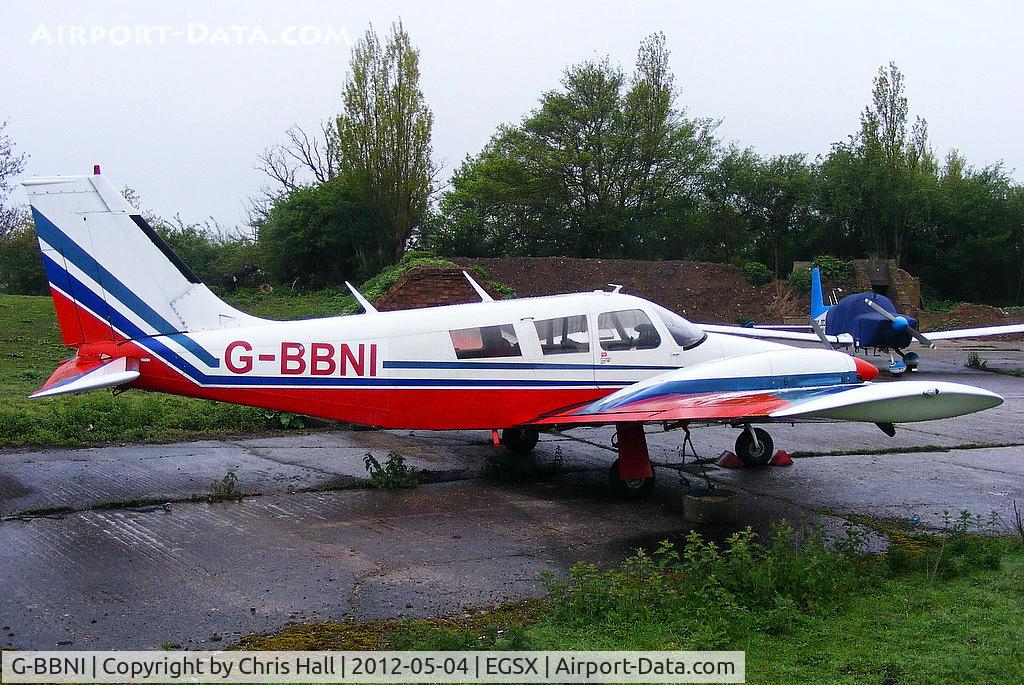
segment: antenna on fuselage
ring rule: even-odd
[[[609,283],[608,285],[613,288],[612,289],[612,294],[617,294],[621,291],[624,286],[619,284]]]
[[[360,304],[367,314],[374,314],[379,313],[377,309],[352,285],[346,281],[345,284],[359,304]]]
[[[494,302],[493,298],[472,278],[468,272],[464,270],[462,273],[470,284],[480,297],[482,302]]]

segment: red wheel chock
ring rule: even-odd
[[[731,451],[723,451],[719,458],[714,463],[720,467],[736,469],[742,469],[748,466]],[[769,462],[769,465],[782,467],[794,465],[793,459],[784,451],[777,451]]]
[[[744,468],[745,464],[739,459],[737,455],[730,451],[727,450],[722,452],[719,458],[715,462],[716,465],[726,468],[733,468],[737,469]]]

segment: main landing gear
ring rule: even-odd
[[[506,428],[501,433],[501,443],[514,453],[522,455],[530,453],[537,445],[539,438],[539,432],[536,428],[524,427],[518,427],[514,428]]]
[[[613,443],[620,455],[609,468],[608,477],[612,492],[623,499],[638,500],[647,496],[655,486],[655,475],[650,459],[643,427],[638,424],[616,424],[617,431]],[[735,454],[745,465],[758,467],[770,465],[775,454],[774,442],[767,431],[747,424],[736,440]],[[685,429],[687,436],[685,444],[693,445],[689,441],[689,430],[685,423],[673,427]],[[709,479],[708,488],[715,489]]]
[[[619,456],[609,468],[608,477],[610,488],[615,495],[623,499],[632,500],[644,499],[655,486],[655,475],[650,460],[643,426],[639,424],[616,424],[617,431],[613,444],[618,450]]]
[[[737,438],[735,445],[735,455],[748,466],[767,466],[775,454],[773,441],[768,432],[760,428],[753,427],[748,424]]]

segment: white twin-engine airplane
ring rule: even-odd
[[[643,496],[654,484],[643,424],[686,428],[694,424],[727,424],[741,429],[734,451],[748,464],[765,464],[774,454],[772,439],[758,424],[827,419],[875,423],[892,435],[893,424],[945,418],[996,407],[1003,398],[983,389],[946,382],[870,383],[879,371],[871,364],[835,350],[803,349],[706,330],[647,300],[613,291],[494,301],[473,280],[482,302],[395,312],[379,312],[352,288],[366,313],[301,321],[273,321],[250,316],[221,301],[185,266],[97,169],[93,175],[33,179],[25,182],[63,342],[76,350],[31,397],[44,397],[106,388],[147,390],[224,401],[385,428],[502,430],[503,443],[516,452],[534,448],[540,427],[616,425],[619,455],[610,472],[612,486],[625,497]]]

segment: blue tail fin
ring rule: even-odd
[[[820,271],[818,267],[813,267],[811,273],[810,310],[810,316],[816,319],[827,311],[828,307],[824,304],[823,299]]]

